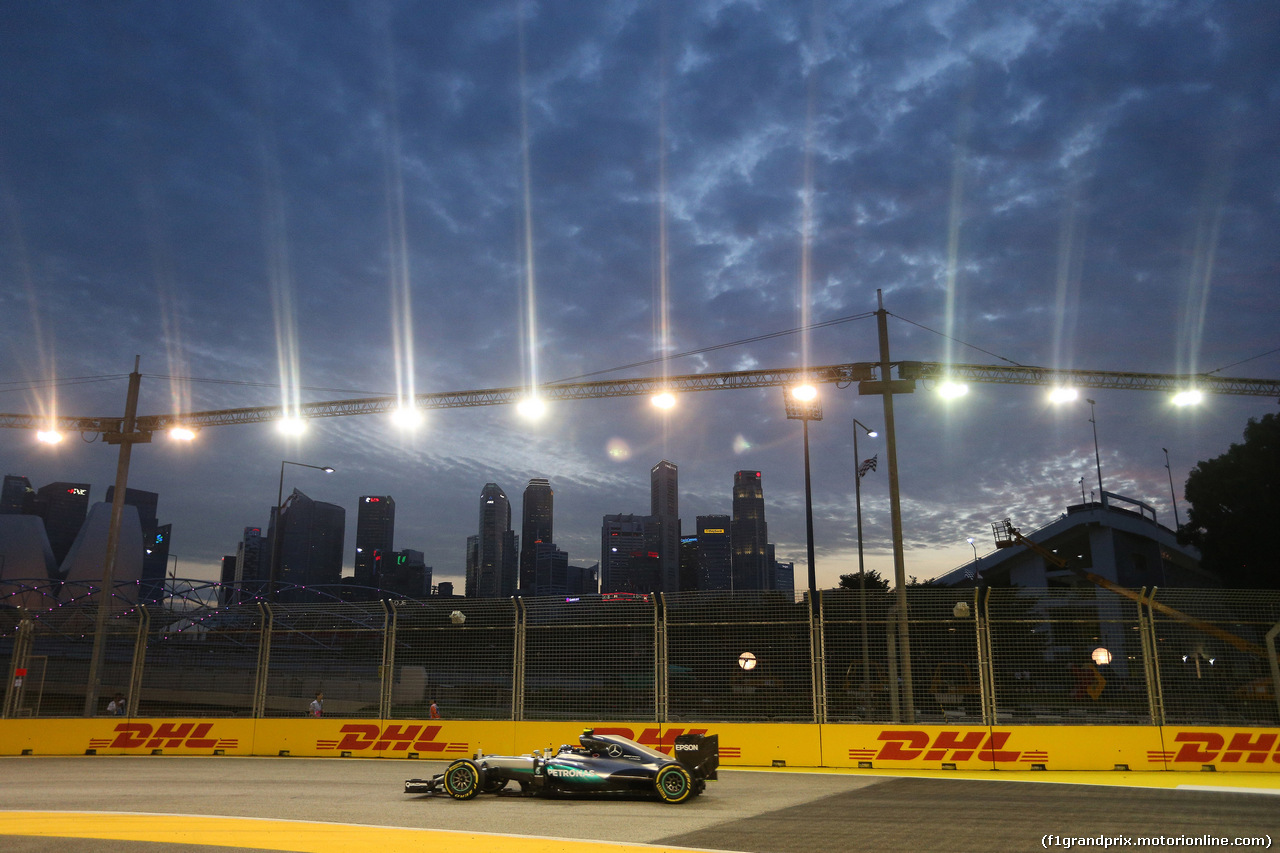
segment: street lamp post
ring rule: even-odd
[[[972,537],[968,537],[967,540],[973,550],[974,561],[976,562],[978,558],[977,554],[976,549],[975,539]]]
[[[872,438],[878,437],[878,433],[870,429],[854,418],[853,443],[856,469],[855,474],[855,497],[858,550],[860,610],[863,674],[863,693],[867,692],[870,682],[868,636],[862,518],[860,500],[860,482],[866,471],[858,451],[858,434],[859,428]]]
[[[276,596],[279,572],[279,558],[282,522],[283,483],[285,465],[293,465],[322,471],[326,473],[334,473],[335,469],[328,466],[317,466],[308,464],[282,460],[281,465],[277,501],[275,508],[275,520],[272,533],[272,551],[268,589],[268,600],[274,601]]]
[[[1162,448],[1166,459],[1166,468],[1168,473],[1170,486],[1172,503],[1175,520],[1175,531],[1180,528],[1180,524],[1176,499],[1176,493],[1173,482],[1171,469],[1169,461],[1169,457],[1167,448]]]
[[[808,575],[808,587],[812,606],[816,591],[816,580],[812,507],[808,424],[810,420],[823,420],[823,410],[816,390],[808,384],[790,389],[784,389],[784,402],[787,418],[801,420],[803,425],[804,468],[805,478],[806,520]]]

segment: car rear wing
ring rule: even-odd
[[[673,751],[675,759],[695,776],[707,780],[716,780],[719,761],[718,746],[718,735],[690,734],[683,734],[676,737]]]

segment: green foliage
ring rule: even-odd
[[[1228,586],[1240,588],[1280,588],[1280,550],[1271,535],[1280,516],[1280,417],[1269,413],[1258,419],[1251,419],[1245,429],[1243,443],[1231,445],[1226,454],[1200,463],[1190,473],[1184,490],[1190,506],[1187,523],[1179,529],[1179,541],[1200,549],[1203,568],[1219,573]]]
[[[877,570],[865,570],[864,576],[867,591],[888,591],[890,587],[890,580],[882,577]],[[841,574],[838,588],[854,590],[859,590],[859,573]]]

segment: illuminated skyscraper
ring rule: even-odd
[[[733,590],[766,589],[770,587],[770,568],[767,557],[767,533],[761,475],[759,471],[739,471],[735,474],[733,492],[732,547],[733,551]]]
[[[500,487],[493,483],[487,483],[482,490],[479,511],[479,530],[475,550],[468,548],[469,553],[466,595],[470,597],[512,597],[517,590],[518,570],[517,538],[511,527],[511,512],[508,498]]]

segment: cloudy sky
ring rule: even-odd
[[[8,5],[0,56],[0,412],[120,415],[135,354],[141,357],[143,414],[549,383],[669,356],[666,360],[598,375],[605,379],[877,360],[875,320],[858,319],[678,358],[670,356],[868,313],[883,290],[893,359],[1280,378],[1280,7],[1269,0],[994,2],[682,2],[593,0],[465,2],[43,2]],[[465,538],[477,530],[479,491],[490,480],[507,490],[519,528],[520,493],[531,476],[549,477],[556,492],[555,537],[577,565],[597,561],[602,514],[649,511],[648,468],[664,457],[679,465],[681,517],[730,512],[734,471],[762,471],[770,538],[805,577],[801,434],[775,389],[689,394],[667,415],[638,398],[561,403],[532,425],[507,406],[434,411],[410,434],[375,416],[316,420],[302,438],[285,438],[268,425],[210,427],[187,447],[160,440],[135,450],[129,485],[158,492],[182,576],[212,578],[246,525],[266,525],[283,459],[336,467],[335,475],[288,467],[284,486],[348,508],[346,572],[353,563],[356,497],[390,493],[397,502],[396,546],[424,550],[438,580],[462,580]],[[931,578],[991,548],[989,523],[1007,516],[1027,530],[1049,522],[1098,484],[1088,403],[1051,407],[1040,388],[982,384],[950,403],[923,389],[895,400],[908,573]],[[1188,470],[1239,440],[1247,420],[1276,409],[1275,398],[1219,396],[1190,411],[1153,392],[1093,390],[1104,488],[1150,503],[1168,526]],[[880,399],[824,386],[825,420],[811,426],[818,584],[856,570],[852,418],[882,426]],[[50,449],[25,430],[0,429],[0,468],[34,482],[88,481],[99,501],[114,478],[115,448],[74,437]],[[893,575],[884,464],[863,487],[868,567]],[[885,454],[879,441],[861,439],[860,455]]]

